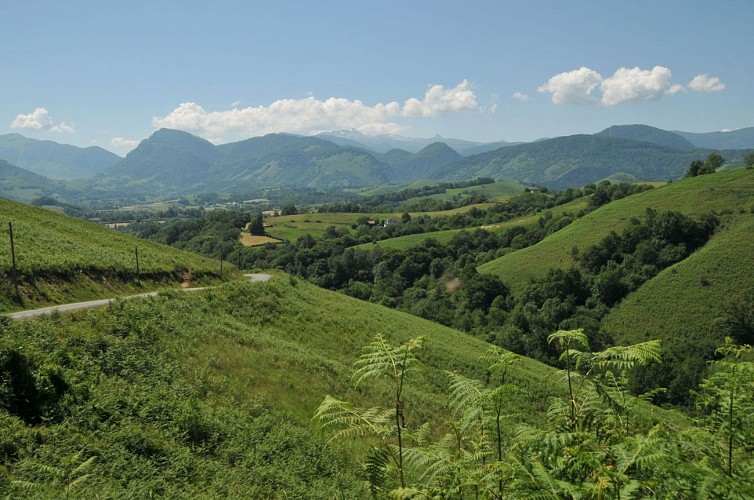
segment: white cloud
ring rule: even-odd
[[[550,78],[547,83],[538,88],[539,93],[552,93],[551,101],[556,104],[584,104],[597,102],[593,94],[603,80],[602,76],[597,72],[586,67],[581,67],[580,69],[567,72],[561,73]]]
[[[398,118],[433,117],[446,113],[481,109],[468,81],[464,80],[456,86],[447,89],[441,85],[430,86],[422,99],[410,98],[401,105],[397,102],[381,103],[370,106],[361,101],[342,98],[331,98],[319,100],[312,96],[302,99],[282,99],[267,105],[222,111],[208,111],[195,102],[184,102],[166,116],[153,118],[153,125],[157,128],[170,128],[191,131],[218,141],[230,134],[247,137],[275,132],[289,132],[307,134],[343,129],[355,129],[365,134],[388,133],[399,133],[407,127],[393,121]]]
[[[56,125],[53,120],[48,111],[44,107],[39,107],[29,114],[18,114],[10,126],[14,129],[47,130],[54,132],[67,133],[75,133],[73,125],[62,122]]]
[[[524,93],[520,92],[516,92],[511,96],[515,99],[522,102],[527,102],[531,100],[530,96]]]
[[[638,67],[630,68],[619,68],[613,76],[603,81],[600,87],[602,94],[601,103],[606,106],[612,106],[630,101],[659,99],[663,95],[676,93],[683,88],[678,85],[671,85],[670,80],[672,74],[670,69],[660,66],[656,66],[651,70],[643,70]]]
[[[110,146],[117,148],[129,149],[129,150],[134,148],[139,144],[138,140],[127,139],[119,137],[114,137],[110,142]]]
[[[403,116],[418,116],[427,117],[436,116],[448,112],[453,112],[470,109],[478,109],[479,105],[468,81],[464,79],[461,83],[454,87],[446,90],[442,85],[434,85],[429,88],[421,101],[415,98],[410,98],[404,103],[403,110]]]
[[[726,87],[724,83],[720,81],[718,77],[709,77],[709,75],[705,73],[706,74],[700,74],[694,77],[688,85],[690,89],[700,92],[710,93],[723,91]]]
[[[645,70],[638,67],[630,68],[620,67],[610,78],[605,78],[597,72],[585,66],[573,71],[561,73],[552,77],[548,82],[538,88],[539,92],[552,94],[551,101],[556,104],[599,104],[609,107],[628,102],[635,101],[656,100],[665,95],[672,95],[686,90],[683,85],[671,83],[672,71],[659,65],[650,70]]]
[[[74,133],[75,129],[72,124],[68,124],[64,122],[60,122],[62,123],[53,126],[49,129],[54,132],[69,133]]]

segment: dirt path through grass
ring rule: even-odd
[[[18,320],[29,319],[51,314],[55,312],[59,313],[104,306],[108,305],[112,301],[116,298],[110,299],[104,299],[52,306],[43,308],[22,311],[6,314],[11,319]],[[273,275],[258,273],[244,274],[244,276],[253,282],[262,282],[270,279]],[[161,292],[154,291],[134,295],[119,297],[117,298],[128,299],[143,297],[154,296]],[[188,292],[200,291],[212,287],[196,287],[192,288],[181,288],[179,289]]]

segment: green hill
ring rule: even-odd
[[[645,125],[617,125],[608,128],[594,135],[600,136],[621,138],[648,142],[673,149],[682,150],[691,150],[697,147],[686,139],[678,134],[653,127]]]
[[[124,192],[144,193],[154,195],[188,188],[197,184],[207,173],[212,164],[221,156],[214,145],[207,141],[186,132],[162,128],[143,141],[122,160],[99,175],[95,181],[95,185],[101,187],[112,187]]]
[[[126,292],[163,287],[179,286],[189,271],[193,279],[202,282],[219,279],[219,263],[197,255],[138,239],[93,223],[71,218],[52,211],[0,198],[0,221],[4,248],[0,254],[0,274],[3,278],[0,299],[0,310],[19,309],[12,279],[12,259],[9,243],[9,223],[12,223],[20,293],[25,307],[55,304],[78,300],[107,297]],[[139,253],[139,274],[136,273],[136,247]]]
[[[619,173],[629,174],[642,181],[676,179],[683,175],[691,160],[704,158],[704,154],[699,151],[683,151],[643,141],[598,135],[574,135],[503,148],[490,152],[472,156],[458,162],[439,168],[433,173],[433,178],[452,179],[464,179],[476,177],[488,177],[510,179],[526,183],[532,183],[558,189],[569,187],[579,187]]]
[[[573,451],[574,461],[590,472],[608,474],[620,457],[621,476],[610,481],[655,490],[693,492],[710,476],[715,483],[706,487],[721,492],[722,461],[715,454],[725,449],[718,440],[677,413],[625,401],[612,401],[626,413],[611,412],[586,395],[582,381],[575,396],[580,403],[578,432],[569,432],[554,423],[568,413],[568,388],[563,373],[522,357],[508,366],[500,393],[504,460],[472,454],[486,444],[476,442],[475,428],[490,417],[489,406],[464,420],[455,413],[459,404],[474,404],[475,393],[487,390],[484,381],[498,377],[482,359],[490,345],[468,335],[395,311],[330,292],[282,274],[265,283],[235,283],[193,294],[170,292],[152,298],[115,302],[109,308],[20,323],[0,322],[0,376],[8,389],[0,393],[0,493],[14,497],[140,498],[152,496],[171,498],[369,498],[367,479],[384,480],[389,487],[375,495],[383,499],[398,480],[375,455],[383,440],[355,432],[328,442],[334,432],[311,419],[326,394],[366,407],[391,407],[396,397],[389,379],[354,387],[353,364],[378,333],[394,346],[423,335],[425,344],[416,353],[418,362],[405,378],[400,403],[407,470],[424,470],[452,480],[473,477],[462,489],[472,492],[481,481],[498,489],[498,477],[509,481],[504,490],[524,497],[554,488],[547,480],[565,476],[571,483],[558,482],[556,491],[587,490],[604,476],[582,480],[538,455],[558,457]],[[409,474],[410,486],[447,493],[448,482],[437,482],[425,474]],[[745,474],[748,454],[739,446],[734,455],[744,469],[733,478],[749,488],[751,481]],[[465,386],[466,401],[449,397]],[[625,466],[634,462],[654,464],[637,470]],[[480,498],[493,497],[489,489]]]
[[[668,401],[689,402],[689,389],[695,388],[717,346],[730,331],[723,322],[736,305],[745,304],[746,294],[754,290],[754,269],[749,264],[754,247],[751,237],[754,221],[754,170],[737,169],[683,180],[610,203],[577,220],[533,246],[510,253],[479,267],[478,272],[496,274],[518,295],[525,291],[530,280],[543,278],[551,268],[569,269],[574,263],[574,255],[581,256],[613,231],[620,233],[634,220],[641,220],[649,207],[657,211],[674,211],[695,217],[715,212],[722,224],[704,246],[645,282],[616,304],[596,328],[612,343],[627,344],[646,339],[660,339],[665,347],[664,358],[668,364],[659,370],[640,371],[634,382],[639,391],[660,387],[668,388]],[[738,342],[749,343],[751,333],[743,333]],[[594,290],[599,285],[596,281],[590,285]]]
[[[426,338],[421,371],[406,381],[407,425],[414,427],[426,420],[441,424],[445,413],[446,369],[481,378],[485,376],[480,361],[489,345],[457,331],[281,276],[264,284],[233,284],[220,289],[192,294],[168,293],[155,298],[119,302],[106,309],[11,325],[4,322],[0,345],[0,378],[10,355],[29,373],[53,377],[58,385],[49,393],[35,393],[27,410],[3,408],[6,393],[0,393],[0,423],[4,430],[0,439],[0,492],[9,492],[7,478],[44,482],[45,476],[33,464],[71,469],[94,455],[91,476],[75,494],[82,497],[145,497],[150,493],[168,497],[280,497],[283,491],[295,498],[332,498],[339,489],[348,498],[367,496],[355,469],[355,457],[343,454],[343,448],[362,448],[359,442],[336,444],[334,452],[312,425],[312,416],[325,394],[338,394],[363,404],[390,397],[389,387],[382,383],[357,392],[351,382],[351,364],[378,331],[395,343],[423,334]],[[564,387],[551,368],[526,359],[512,366],[509,379],[528,391],[512,399],[509,411],[519,415],[515,420],[541,424],[549,398],[563,395]],[[54,496],[51,483],[39,496]]]
[[[675,133],[683,137],[696,146],[696,147],[714,149],[754,149],[754,127],[747,127],[736,130],[721,132],[693,133],[689,132],[675,131]]]
[[[427,146],[417,153],[412,155],[401,154],[400,150],[392,150],[381,156],[382,160],[389,164],[393,167],[394,177],[398,182],[407,181],[424,178],[430,176],[432,172],[441,166],[460,160],[463,156],[442,142],[437,142]]]
[[[572,252],[573,247],[583,250],[597,243],[612,230],[618,231],[626,226],[632,217],[642,217],[648,207],[660,210],[676,210],[688,215],[701,215],[712,211],[741,210],[748,211],[754,202],[754,170],[738,169],[679,181],[608,204],[587,215],[535,245],[504,256],[479,267],[480,272],[498,275],[514,288],[519,288],[531,278],[544,275],[549,267],[568,267],[573,263]]]
[[[475,227],[460,229],[454,229],[407,235],[379,241],[372,243],[366,243],[355,246],[353,248],[364,250],[369,250],[378,246],[384,249],[388,248],[401,250],[422,244],[429,239],[433,239],[442,244],[448,243],[454,236],[463,231],[470,231],[478,228]],[[536,224],[542,213],[535,213],[506,221],[486,226],[480,228],[493,232],[502,232],[517,226],[527,226]],[[563,205],[558,206],[549,211],[555,216],[570,212],[574,213],[586,208],[586,200],[582,199],[577,199]]]
[[[11,164],[4,160],[0,160],[0,196],[22,201],[30,201],[42,197],[48,197],[59,193],[66,190],[60,183]]]
[[[634,343],[649,339],[661,339],[666,352],[665,359],[678,367],[675,375],[668,370],[653,370],[643,377],[656,385],[667,388],[677,399],[688,386],[680,381],[695,380],[705,368],[707,359],[699,353],[711,354],[717,346],[722,345],[725,332],[720,323],[727,309],[754,289],[754,270],[747,264],[754,254],[754,213],[749,212],[732,217],[706,245],[686,259],[665,270],[630,295],[608,314],[602,325],[604,333],[623,343]]]
[[[86,178],[106,169],[121,160],[120,157],[102,148],[95,146],[84,148],[62,144],[52,141],[43,141],[27,138],[19,134],[0,135],[0,158],[34,173],[57,180],[66,180]]]

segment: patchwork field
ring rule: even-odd
[[[402,236],[372,243],[367,243],[355,246],[354,248],[368,250],[377,246],[385,249],[389,248],[402,250],[422,243],[428,239],[434,239],[443,244],[447,243],[456,235],[462,231],[478,229],[475,227],[471,227],[462,229],[455,229]],[[513,219],[503,222],[480,226],[478,228],[494,232],[502,232],[517,226],[525,226],[537,223],[542,213],[537,213]],[[550,210],[554,215],[561,215],[569,212],[574,213],[586,208],[587,202],[585,199],[577,199],[563,205],[555,207]]]

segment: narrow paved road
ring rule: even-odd
[[[54,312],[64,312],[105,306],[115,299],[104,299],[52,306],[43,308],[16,312],[7,314],[7,317],[16,320],[28,319],[51,314]],[[251,282],[261,282],[269,280],[272,276],[268,274],[244,274]],[[121,297],[117,297],[123,299],[128,299],[142,297],[155,296],[160,292],[155,291],[145,293]],[[211,287],[200,287],[196,288],[180,288],[179,290],[188,292],[204,290]]]

